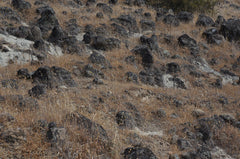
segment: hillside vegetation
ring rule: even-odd
[[[164,0],[158,1],[146,0],[0,0],[0,158],[27,158],[96,159],[240,159],[240,13],[240,4],[239,0],[220,1],[216,0]]]

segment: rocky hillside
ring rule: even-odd
[[[240,9],[240,0],[224,0],[215,7],[213,12],[208,14],[192,13],[184,11],[178,12],[162,8],[156,8],[146,5],[146,0],[4,0],[0,0],[0,158],[29,158],[102,159],[240,159]]]

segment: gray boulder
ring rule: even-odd
[[[198,46],[196,41],[192,38],[186,34],[181,35],[178,39],[178,42],[179,46],[184,47],[186,47],[190,50],[193,55],[195,55],[199,53],[199,46]]]
[[[54,27],[59,25],[58,20],[55,15],[55,13],[53,9],[49,7],[46,8],[45,8],[41,11],[41,15],[40,19],[38,19],[37,23],[43,34],[44,33],[45,33],[53,29]]]
[[[155,22],[154,22],[150,20],[141,20],[140,23],[142,30],[143,31],[155,31]]]
[[[177,16],[178,20],[181,22],[187,23],[193,20],[193,16],[194,17],[192,13],[186,11],[182,11],[178,13]]]
[[[44,94],[46,94],[46,85],[41,84],[34,86],[30,91],[29,89],[28,93],[30,96],[37,97],[37,98]]]
[[[91,45],[94,49],[99,50],[107,51],[117,48],[121,47],[120,46],[120,42],[121,44],[120,40],[113,38],[106,38],[101,36],[97,36],[95,37],[94,37]]]
[[[138,83],[138,78],[137,74],[136,74],[132,72],[128,72],[124,75],[126,76],[126,80],[130,82]]]
[[[223,36],[231,42],[232,41],[239,41],[240,39],[240,19],[229,19],[221,25],[220,32]]]
[[[211,17],[210,19],[210,17],[203,14],[200,14],[197,20],[196,25],[198,26],[202,26],[206,27],[209,26],[213,26],[214,25],[214,21],[213,21]]]
[[[108,15],[112,14],[113,10],[111,7],[104,3],[98,3],[97,6],[97,8],[99,8],[106,14],[110,14]]]
[[[63,68],[54,66],[50,68],[51,67],[45,66],[41,67],[40,67],[33,73],[32,78],[34,82],[34,83],[43,84],[47,86],[47,88],[54,88],[58,86],[65,85],[71,87],[75,87],[76,85],[75,81],[72,79],[71,74],[71,73]]]
[[[179,24],[179,19],[174,15],[169,14],[167,15],[163,18],[163,22],[166,24],[173,26],[179,26],[180,22]]]
[[[202,36],[208,40],[206,41],[210,44],[215,44],[220,45],[223,41],[223,36],[219,35],[218,32],[217,28],[210,28],[203,32]]]
[[[18,13],[10,8],[6,7],[0,7],[0,14],[2,19],[9,20],[12,22],[20,23],[21,19]]]
[[[150,51],[147,46],[143,45],[139,45],[141,46],[136,46],[132,51],[135,55],[139,55],[142,59],[142,65],[145,67],[151,67],[151,65],[152,65],[154,61],[152,53]]]
[[[12,0],[12,6],[16,9],[20,11],[26,10],[31,8],[31,4],[30,3],[25,1],[26,0]]]
[[[133,128],[135,125],[135,123],[132,117],[129,112],[125,111],[119,111],[116,115],[116,120],[117,124],[121,127],[128,128]]]
[[[123,153],[124,159],[157,159],[157,158],[153,152],[148,148],[140,147],[129,147],[125,149]]]
[[[111,20],[113,21],[127,28],[127,29],[130,34],[134,33],[138,33],[139,31],[139,29],[135,18],[130,15],[122,15],[117,18]]]
[[[90,135],[90,138],[94,140],[100,144],[100,145],[104,145],[104,148],[107,148],[107,146],[110,142],[110,140],[105,129],[100,125],[92,121],[86,117],[78,113],[71,113],[66,115],[66,120],[70,122],[70,124],[78,126],[79,129],[82,130],[88,134],[85,135]]]
[[[111,26],[113,29],[113,31],[123,37],[127,37],[128,35],[128,34],[127,30],[123,27],[115,23],[112,23]]]

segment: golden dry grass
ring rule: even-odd
[[[55,90],[48,90],[47,95],[42,97],[38,101],[40,107],[38,110],[30,111],[20,111],[13,105],[6,103],[1,103],[0,112],[3,113],[7,112],[14,116],[16,120],[10,127],[23,129],[26,134],[26,142],[18,146],[16,152],[18,155],[22,155],[26,158],[57,158],[57,154],[51,154],[50,143],[46,141],[45,134],[32,130],[33,125],[39,120],[54,121],[60,126],[67,128],[69,132],[71,147],[73,152],[77,152],[77,158],[95,158],[102,155],[97,154],[98,144],[96,141],[88,140],[88,135],[83,132],[79,132],[74,126],[70,126],[64,119],[67,113],[74,112],[79,112],[93,121],[103,126],[112,142],[111,158],[122,158],[121,154],[126,147],[132,146],[127,137],[133,134],[135,130],[120,129],[115,121],[115,116],[118,111],[127,110],[125,103],[130,102],[134,104],[142,116],[146,121],[141,129],[146,129],[152,131],[158,131],[163,130],[165,135],[161,138],[156,136],[142,136],[138,134],[143,145],[149,147],[159,157],[161,152],[170,153],[180,153],[176,146],[169,144],[172,136],[168,134],[168,130],[175,126],[188,122],[196,121],[196,118],[192,116],[192,111],[199,108],[206,112],[205,117],[209,117],[215,114],[230,113],[236,116],[240,109],[234,101],[239,98],[240,93],[239,86],[225,85],[222,89],[212,88],[207,86],[207,88],[199,88],[191,87],[186,90],[171,88],[162,88],[141,84],[128,83],[124,78],[126,72],[130,71],[138,74],[143,69],[141,65],[137,63],[137,67],[126,64],[124,60],[126,56],[132,55],[132,53],[122,45],[121,48],[110,51],[104,53],[113,66],[113,69],[103,70],[106,76],[104,80],[104,85],[93,85],[91,89],[85,88],[89,85],[92,85],[92,79],[88,78],[72,76],[79,86],[76,88],[71,88]],[[93,13],[87,12],[85,8],[76,9],[72,7],[72,11],[77,11],[76,14],[71,13],[65,1],[58,3],[59,1],[52,0],[48,2],[54,9],[61,26],[71,18],[76,18],[79,25],[83,27],[89,23],[97,27],[102,23],[108,24],[112,23],[106,15],[103,20],[96,19],[95,15],[99,10],[93,7]],[[0,80],[16,78],[16,73],[19,68],[27,68],[32,72],[42,65],[55,66],[59,66],[71,71],[76,62],[81,61],[88,64],[88,55],[82,56],[66,54],[58,58],[50,57],[40,65],[17,65],[13,64],[0,69]],[[220,59],[219,65],[213,66],[214,70],[218,70],[227,64],[232,64],[236,59],[228,57],[232,53],[236,57],[240,56],[240,52],[230,43],[225,41],[223,46],[211,46],[207,54],[202,56],[207,59],[216,58]],[[160,22],[156,22],[156,34],[164,33],[172,35],[176,38],[184,33],[191,35],[191,30],[199,30],[199,35],[195,37],[192,35],[198,42],[204,41],[200,36],[205,29],[194,26],[198,15],[195,14],[194,21],[188,24],[182,24],[178,27],[170,27]],[[19,80],[19,90],[5,88],[1,88],[0,95],[21,95],[28,96],[27,92],[33,85],[31,81],[23,80]],[[178,54],[183,57],[190,56],[187,51],[177,46],[177,41],[174,40],[173,45],[169,45],[159,42],[160,47],[170,51],[172,55]],[[228,142],[238,141],[240,131],[230,126],[220,132],[219,135],[226,134]],[[156,98],[156,95],[161,93],[175,97],[184,102],[183,106],[177,108],[172,102],[167,99],[160,100]],[[239,12],[235,11],[229,13],[229,7],[216,8],[217,12],[211,16],[215,19],[218,14],[223,15],[227,18],[234,16],[239,17]],[[127,8],[124,10],[122,5],[117,5],[112,7],[114,11],[110,18],[115,18],[122,14],[128,14]],[[167,112],[167,117],[161,121],[156,120],[152,112],[162,108]],[[26,14],[30,14],[34,16],[21,15],[25,22],[34,21],[37,16],[35,12],[36,6],[32,5],[32,9]],[[0,145],[0,156],[4,158],[11,158],[9,154],[9,145]],[[230,105],[224,106],[217,103],[217,96],[224,95],[230,99]],[[170,59],[160,59],[155,57],[156,61],[163,64],[173,61],[184,65],[186,61],[179,59],[174,60]],[[201,105],[202,101],[212,101],[212,110]],[[133,37],[128,40],[131,41],[130,48],[132,48],[138,44],[138,38]],[[104,98],[104,103],[99,103],[93,102],[93,96]],[[143,7],[144,11],[150,12],[154,17],[156,13],[152,8]],[[10,7],[9,1],[1,1],[0,6],[6,6]],[[191,83],[197,79],[182,74]],[[177,113],[180,118],[174,119],[169,116],[173,113]],[[80,16],[86,16],[90,20],[82,20]],[[225,145],[225,141],[219,139],[219,144]],[[131,12],[140,7],[126,7],[131,8]],[[68,15],[63,15],[61,11],[68,11]],[[228,152],[236,151],[236,146]],[[237,0],[229,2],[239,4]],[[33,0],[27,0],[33,4]],[[140,17],[135,17],[139,21]],[[63,149],[67,148],[67,144]]]

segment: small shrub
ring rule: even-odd
[[[203,13],[213,11],[215,5],[217,5],[222,0],[147,0],[147,4],[151,5],[152,6],[165,8],[169,9],[173,9],[176,12],[182,11],[199,12]]]

